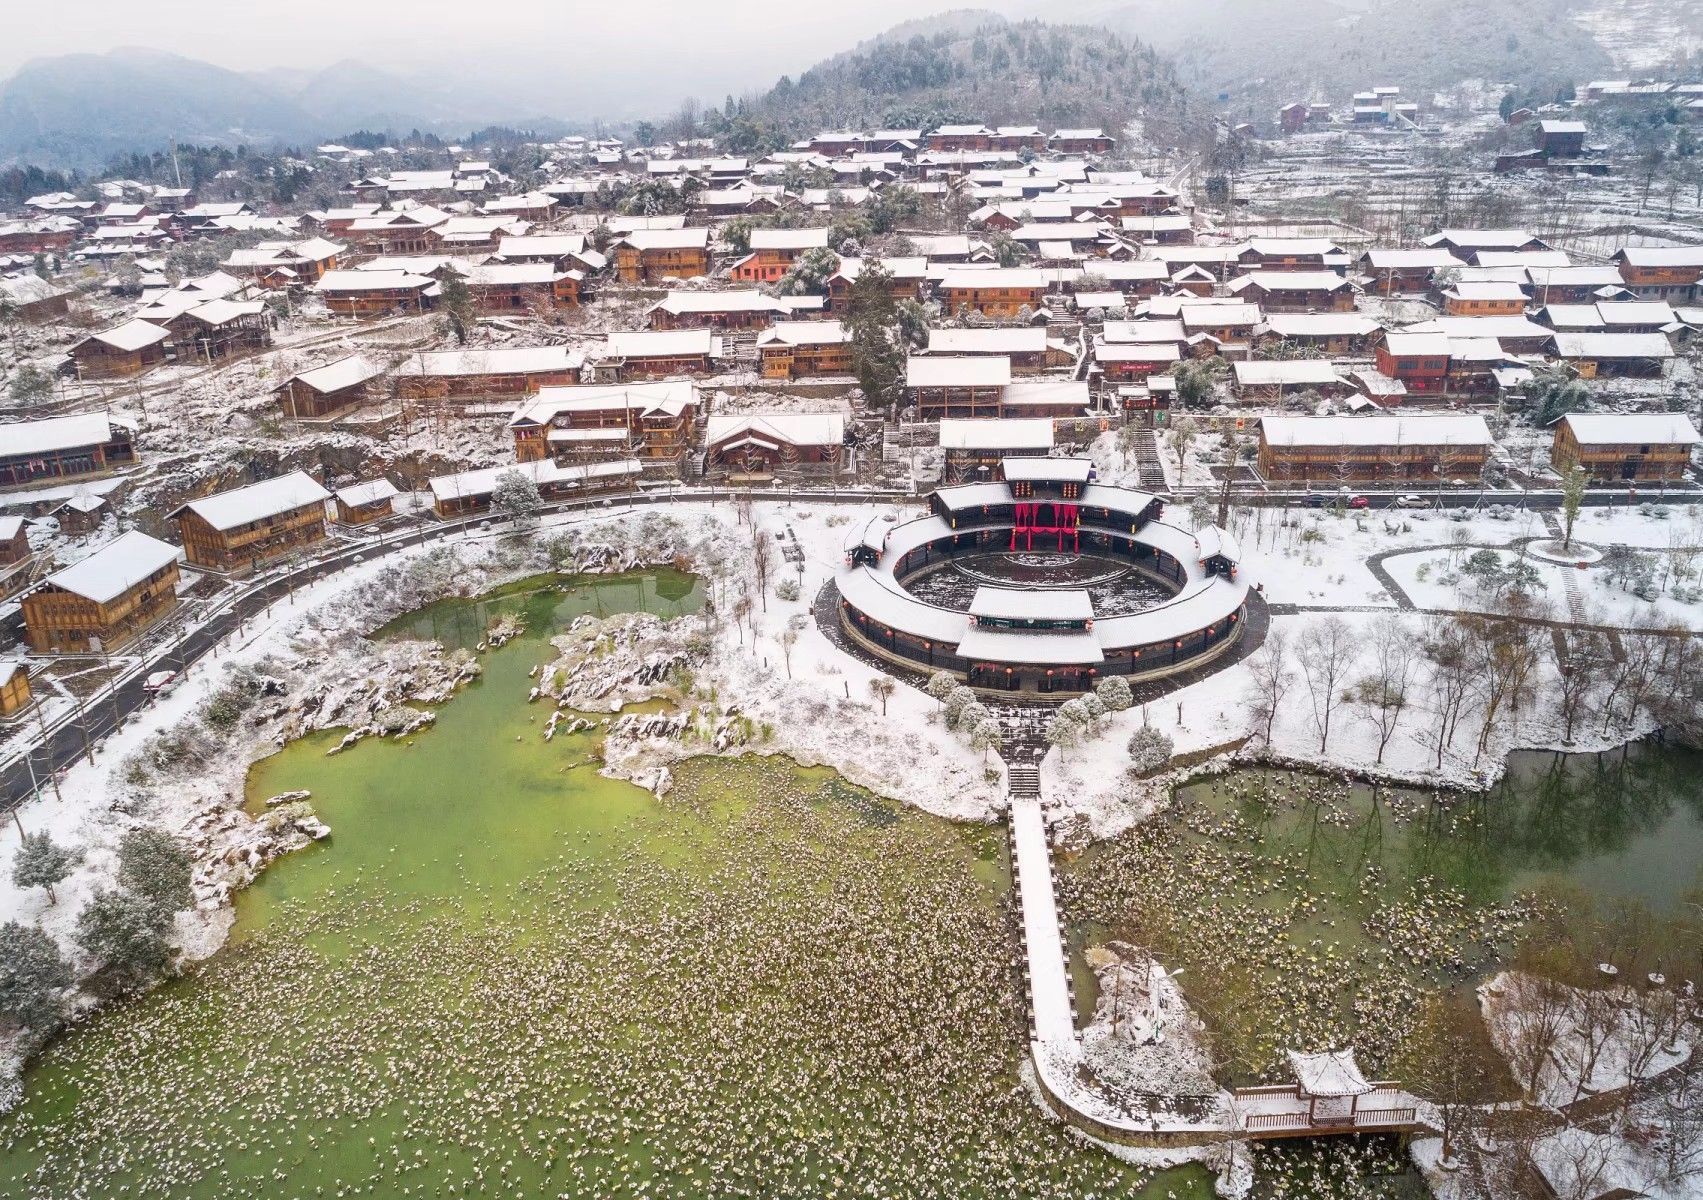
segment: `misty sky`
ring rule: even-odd
[[[610,48],[641,39],[656,51],[643,61],[647,90],[654,97],[712,96],[758,88],[908,18],[964,7],[1010,8],[1003,0],[979,4],[972,0],[645,0],[591,3],[580,0],[500,0],[485,7],[462,0],[292,0],[286,5],[254,6],[234,0],[80,0],[70,20],[59,5],[19,0],[9,4],[0,46],[0,78],[34,57],[143,45],[241,70],[281,67],[320,67],[351,56],[382,67],[441,65],[457,56],[474,56],[473,74],[490,74],[509,58],[533,84],[540,69],[628,85],[626,69],[617,70]]]

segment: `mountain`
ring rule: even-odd
[[[829,128],[907,128],[954,120],[1063,126],[1084,125],[1120,129],[1131,116],[1181,106],[1186,92],[1171,63],[1142,42],[1091,27],[1008,21],[992,13],[964,10],[906,24],[808,69],[795,80],[785,76],[765,94],[745,100],[743,111],[755,123],[798,136]]]
[[[1051,19],[1095,21],[1116,32],[1136,36],[1175,56],[1184,78],[1196,88],[1259,107],[1288,99],[1337,97],[1382,83],[1400,86],[1412,96],[1424,96],[1474,79],[1533,88],[1592,77],[1613,69],[1614,57],[1577,18],[1588,0],[1288,0],[1205,0],[1183,7],[1164,0],[1059,0],[1046,6]],[[1589,0],[1599,7],[1614,0]]]
[[[239,73],[202,62],[152,50],[122,49],[100,55],[78,54],[31,61],[0,87],[0,162],[21,161],[54,166],[97,167],[119,152],[161,148],[172,138],[189,143],[258,143],[311,137],[319,122],[293,101]]]

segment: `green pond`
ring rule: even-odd
[[[473,646],[497,614],[520,613],[527,633],[483,655],[484,676],[439,710],[437,725],[400,742],[370,740],[334,757],[335,733],[304,739],[253,769],[249,802],[307,787],[333,838],[277,862],[240,899],[228,948],[185,978],[100,1016],[50,1048],[27,1078],[25,1101],[0,1127],[0,1194],[7,1197],[782,1196],[1208,1196],[1204,1172],[1139,1173],[1079,1141],[1041,1111],[1017,1076],[1024,1035],[1017,937],[1001,831],[935,820],[783,759],[697,760],[683,766],[667,799],[596,774],[597,731],[542,740],[547,707],[524,702],[532,669],[552,656],[544,638],[578,615],[646,609],[668,617],[697,609],[702,595],[690,576],[656,571],[606,579],[534,580],[488,599],[439,603],[384,630]]]

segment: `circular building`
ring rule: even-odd
[[[950,671],[982,691],[1064,698],[1090,689],[1110,674],[1147,680],[1199,665],[1224,652],[1241,632],[1248,588],[1238,577],[1239,550],[1230,533],[1214,526],[1191,532],[1163,522],[1163,502],[1151,493],[1094,484],[1092,464],[1086,459],[1005,458],[994,481],[940,489],[930,496],[931,515],[900,523],[879,516],[852,528],[845,544],[845,564],[836,577],[839,619],[849,638],[892,663],[922,671]]]

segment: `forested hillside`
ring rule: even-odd
[[[1171,63],[1145,43],[1098,28],[1005,22],[993,15],[959,13],[925,23],[935,32],[877,39],[813,67],[795,80],[783,77],[768,93],[742,101],[720,116],[735,149],[757,149],[828,128],[914,128],[955,120],[1054,126],[1100,125],[1115,131],[1131,116],[1174,112],[1185,104],[1185,91]]]

